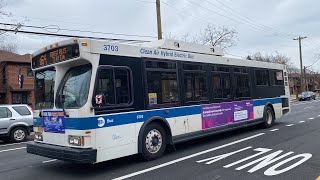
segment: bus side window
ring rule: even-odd
[[[226,66],[213,66],[212,69],[212,74],[213,94],[213,98],[216,100],[227,100],[227,99],[231,100],[231,84],[230,67]]]
[[[110,104],[115,104],[114,94],[114,90],[113,73],[113,69],[111,68],[107,68],[109,69],[102,69],[99,71],[99,75],[97,88],[96,91],[96,95],[102,95],[103,97],[103,99],[102,106]]]
[[[250,96],[250,92],[249,73],[248,75],[249,71],[248,68],[240,67],[236,68],[234,68],[234,80],[235,86],[234,84],[235,90],[235,98],[249,98]]]
[[[102,104],[98,104],[101,106],[119,105],[124,104],[128,104],[132,101],[131,94],[131,87],[130,74],[131,74],[128,68],[118,67],[107,67],[109,68],[104,68],[100,70],[98,74],[99,74],[96,91],[95,95],[102,96]]]

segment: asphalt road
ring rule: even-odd
[[[132,156],[93,165],[84,165],[74,164],[33,155],[26,153],[25,147],[25,143],[15,144],[10,144],[0,143],[0,179],[40,179],[44,180],[57,179],[123,179],[127,178],[138,179],[202,179],[207,180],[238,179],[295,179],[300,180],[311,179],[313,180],[320,176],[320,100],[308,102],[298,102],[293,104],[291,113],[278,120],[272,128],[268,129],[262,129],[256,126],[225,133],[191,141],[177,145],[175,152],[167,152],[165,156],[157,160],[149,162],[142,161],[138,156]]]

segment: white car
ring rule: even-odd
[[[23,105],[19,104],[20,105],[0,105],[0,139],[5,141],[20,142],[25,141],[27,137],[31,133],[33,125],[33,113],[31,108],[27,105]]]

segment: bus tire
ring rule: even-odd
[[[166,133],[164,129],[160,124],[156,123],[155,123],[148,124],[143,133],[142,140],[142,151],[141,153],[143,158],[148,161],[156,159],[162,156],[164,153],[166,149],[167,144],[167,140]]]
[[[266,106],[265,109],[263,119],[264,117],[264,121],[262,125],[263,127],[264,128],[269,128],[273,126],[275,119],[275,114],[273,110],[270,106]]]

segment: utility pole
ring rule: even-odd
[[[303,67],[302,60],[302,51],[301,44],[301,40],[307,38],[306,36],[304,37],[299,36],[298,38],[294,38],[293,40],[298,40],[299,42],[299,47],[300,57],[300,61],[301,77],[301,91],[303,92],[305,88],[304,77]]]
[[[161,17],[160,4],[160,0],[156,0],[156,4],[157,18],[157,24],[158,34],[158,38],[159,40],[162,39],[162,32]]]

